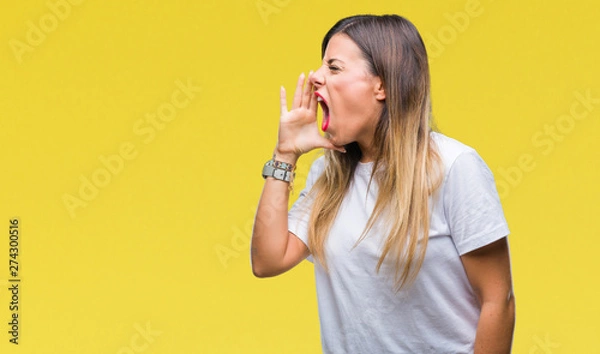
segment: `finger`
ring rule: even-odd
[[[295,92],[294,97],[292,108],[293,109],[300,107],[302,103],[302,90],[305,76],[303,72],[299,77],[298,80]]]
[[[313,88],[310,93],[310,99],[309,110],[316,115],[318,104],[317,98],[314,92],[314,87],[311,83],[311,85]]]
[[[312,93],[312,85],[309,79],[307,82],[304,88],[302,102],[302,106],[305,108],[309,108],[310,104],[310,101]],[[309,78],[312,76],[313,72],[311,71],[309,74]]]
[[[282,86],[281,85],[280,92],[280,114],[282,115],[286,113],[287,113],[287,106],[286,91],[284,87]]]
[[[340,152],[345,153],[347,152],[344,146],[337,146],[331,143],[327,138],[323,137],[320,138],[322,139],[319,139],[320,146],[319,147],[331,150],[335,150]]]

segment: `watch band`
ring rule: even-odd
[[[263,178],[272,177],[279,180],[287,182],[291,182],[295,174],[295,172],[275,166],[274,161],[270,159],[264,166],[262,173]]]
[[[275,155],[274,155],[272,160],[268,161],[267,164],[269,164],[277,168],[280,168],[291,172],[294,170],[295,166],[292,164],[280,161],[275,160]]]

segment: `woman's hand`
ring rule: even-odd
[[[317,148],[323,148],[332,149],[345,152],[344,147],[337,147],[319,133],[317,121],[317,98],[314,94],[313,90],[313,86],[310,81],[312,70],[305,85],[305,75],[301,74],[298,80],[291,111],[287,110],[287,101],[285,88],[281,87],[280,95],[281,109],[278,142],[275,152],[276,158],[285,162],[294,163],[303,154]]]

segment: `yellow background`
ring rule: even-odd
[[[298,74],[319,67],[321,37],[339,18],[358,13],[398,13],[410,19],[424,35],[430,52],[434,112],[440,131],[476,148],[496,175],[509,226],[517,307],[514,353],[600,353],[599,256],[600,102],[576,108],[587,117],[575,121],[570,110],[580,92],[600,99],[599,4],[592,0],[574,2],[498,0],[406,1],[261,0],[231,1],[80,1],[59,19],[48,6],[61,0],[4,3],[0,16],[0,134],[1,151],[0,216],[4,230],[0,239],[0,353],[318,353],[321,349],[312,265],[305,262],[287,274],[269,280],[253,278],[247,253],[253,215],[263,183],[260,173],[276,142],[279,85],[291,90]],[[20,218],[20,345],[9,344],[8,225],[11,217]],[[66,194],[78,199],[82,179],[103,176],[101,158],[115,155],[127,143],[134,153],[91,199],[69,211],[63,200]],[[145,116],[166,108],[174,95],[187,104],[159,129],[144,123]],[[28,44],[29,23],[50,30]],[[302,159],[296,189],[300,189],[312,156]],[[179,95],[179,84],[192,83],[194,98]],[[552,139],[545,132],[558,124],[564,132]],[[136,127],[154,131],[153,139],[136,131]],[[142,335],[147,326],[153,333]]]

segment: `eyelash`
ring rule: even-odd
[[[339,71],[339,68],[335,66],[329,66],[329,70],[332,71]]]

